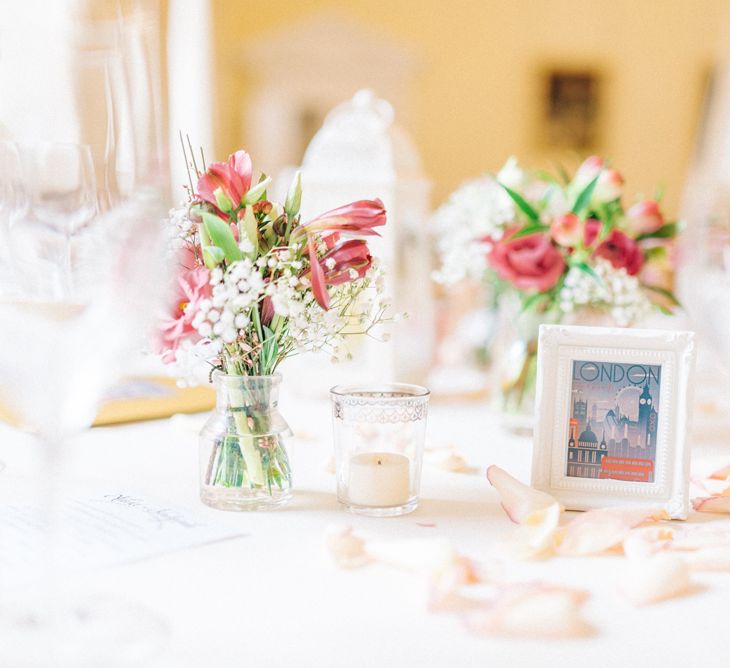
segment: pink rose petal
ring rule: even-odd
[[[461,454],[459,454],[454,447],[445,447],[428,450],[424,453],[424,463],[451,472],[464,473],[473,471]]]
[[[725,480],[730,481],[730,464],[712,473],[709,477],[710,479],[721,480]]]
[[[506,587],[494,601],[485,602],[476,610],[467,614],[464,620],[467,626],[473,633],[532,639],[561,639],[588,636],[594,629],[582,618],[580,610],[587,596],[585,592],[575,589],[539,584],[513,585]]]
[[[535,519],[535,514],[541,514],[552,505],[559,505],[556,499],[547,493],[534,489],[520,482],[498,466],[492,465],[487,469],[486,476],[491,485],[495,487],[500,497],[502,507],[512,521],[518,524]]]
[[[492,581],[494,574],[489,571],[485,565],[478,564],[460,554],[445,567],[434,572],[430,580],[428,609],[432,612],[448,612],[461,611],[475,607],[479,604],[476,599],[465,596],[462,592],[465,587]]]
[[[682,553],[682,557],[692,571],[730,571],[730,545],[711,547],[688,552]]]
[[[557,537],[557,553],[566,556],[581,556],[600,553],[622,543],[630,530],[647,522],[655,521],[668,518],[666,512],[660,509],[652,508],[608,508],[587,511],[559,530]]]
[[[730,513],[730,487],[720,494],[713,495],[709,497],[703,497],[692,499],[692,505],[694,510],[699,512],[716,513]]]
[[[630,559],[645,558],[663,550],[672,549],[675,537],[675,532],[673,528],[662,526],[650,526],[630,530],[626,535],[623,541],[623,550],[625,555]]]
[[[622,594],[633,604],[639,606],[653,603],[684,594],[689,592],[691,588],[690,572],[687,563],[680,557],[675,554],[665,553],[660,553],[645,559],[628,560],[626,569],[619,583],[619,588]]]
[[[361,538],[355,535],[351,527],[332,527],[326,532],[325,542],[326,548],[336,565],[342,568],[356,568],[367,564],[370,560],[365,551],[365,541]]]

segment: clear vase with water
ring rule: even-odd
[[[278,409],[278,394],[282,376],[244,376],[215,373],[214,378],[217,398],[216,407],[200,433],[200,496],[205,504],[223,510],[258,510],[276,507],[285,503],[291,498],[292,478],[288,455],[283,441],[292,433]]]

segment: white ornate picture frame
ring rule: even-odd
[[[671,518],[686,519],[689,509],[689,452],[687,436],[695,354],[695,337],[693,332],[551,325],[542,325],[539,332],[536,413],[531,485],[554,496],[569,510],[586,510],[599,507],[639,505],[663,508]]]

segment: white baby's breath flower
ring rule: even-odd
[[[570,268],[560,293],[559,306],[563,312],[570,313],[581,307],[593,307],[606,309],[618,326],[628,326],[645,316],[651,309],[651,304],[636,276],[630,276],[624,268],[615,269],[609,261],[598,257],[593,268],[598,280],[586,272],[576,267]]]
[[[486,176],[465,183],[451,195],[447,201],[432,216],[431,223],[441,261],[441,268],[433,274],[434,280],[444,284],[454,284],[466,278],[481,280],[487,268],[487,254],[491,247],[487,239],[501,239],[503,226],[515,218],[515,210],[513,202],[493,177]]]

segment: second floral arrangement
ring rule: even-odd
[[[585,307],[605,310],[616,324],[625,326],[634,323],[654,308],[669,310],[678,303],[671,290],[672,242],[678,231],[678,223],[666,221],[657,199],[641,200],[626,208],[623,199],[623,179],[619,172],[608,167],[601,158],[594,156],[584,161],[572,178],[523,170],[512,158],[497,175],[469,182],[453,193],[437,213],[438,242],[442,265],[436,277],[442,283],[454,283],[466,277],[490,280],[500,292],[511,291],[519,296],[523,309],[552,313],[555,319]]]

